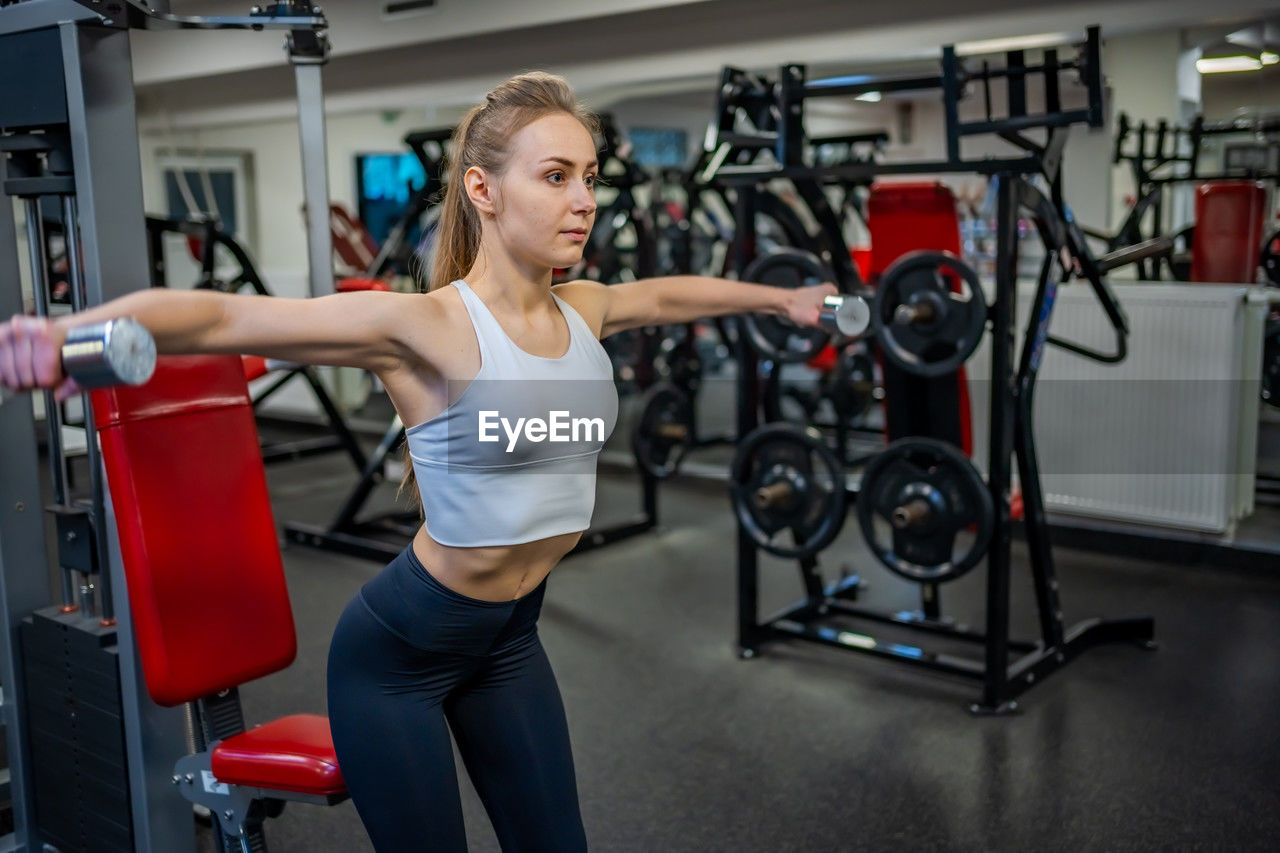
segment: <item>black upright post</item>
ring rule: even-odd
[[[645,468],[641,476],[643,512],[646,520],[651,526],[655,526],[659,523],[658,512],[658,479]]]
[[[1011,550],[1010,501],[1010,466],[1015,418],[1015,377],[1012,369],[1017,263],[1017,175],[1003,173],[998,176],[996,291],[991,310],[992,320],[988,484],[995,512],[995,519],[988,559],[987,623],[982,703],[972,710],[993,713],[1011,711],[1017,706],[1013,703],[1005,704],[1008,668]]]
[[[749,657],[755,654],[759,634],[758,555],[755,544],[739,521],[737,529],[738,593],[738,644],[741,655]],[[746,336],[739,327],[735,345],[738,367],[737,396],[737,437],[740,441],[757,426],[759,411],[758,363],[755,354],[746,342]],[[739,278],[753,258],[755,246],[755,216],[757,201],[755,186],[746,185],[738,188],[736,203],[737,230],[734,245],[734,264]]]
[[[1023,343],[1017,382],[1017,426],[1015,434],[1015,453],[1018,464],[1024,511],[1024,527],[1039,615],[1043,644],[1046,649],[1061,649],[1064,639],[1064,628],[1048,523],[1046,518],[1034,434],[1033,412],[1035,384],[1048,335],[1048,326],[1056,300],[1060,268],[1055,260],[1056,246],[1047,246],[1049,252],[1042,267],[1030,316],[1040,320],[1029,324]]]

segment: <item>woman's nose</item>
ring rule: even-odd
[[[574,212],[584,215],[593,214],[596,208],[596,203],[593,191],[584,183],[579,183],[573,198]]]

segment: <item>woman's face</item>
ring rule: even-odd
[[[490,189],[492,222],[511,256],[539,267],[565,268],[579,262],[596,213],[594,189],[598,166],[594,140],[585,127],[569,114],[558,113],[544,116],[528,124],[513,136],[506,168]]]

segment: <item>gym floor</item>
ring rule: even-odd
[[[925,850],[1271,850],[1280,834],[1280,742],[1275,733],[1280,694],[1280,583],[1272,576],[1206,567],[1177,567],[1057,548],[1055,554],[1068,622],[1094,615],[1154,615],[1159,650],[1117,645],[1095,648],[1024,695],[1018,715],[978,719],[965,712],[976,685],[860,655],[794,642],[768,645],[760,657],[746,662],[735,655],[734,522],[723,486],[677,478],[660,489],[661,529],[566,561],[551,576],[540,631],[558,675],[569,717],[586,828],[593,849],[610,851]],[[248,723],[296,712],[324,713],[325,658],[332,627],[347,600],[381,565],[292,545],[284,555],[299,634],[299,658],[290,669],[241,688]],[[351,483],[349,462],[331,455],[268,468],[277,520],[324,522]],[[292,804],[268,828],[275,853],[371,850],[351,803],[328,809]],[[822,556],[828,579],[844,565],[865,577],[864,603],[885,608],[917,608],[918,589],[879,568],[863,546],[854,524]],[[638,509],[639,491],[634,475],[603,471],[595,517],[598,525],[626,518]],[[943,612],[961,621],[981,621],[985,573],[979,570],[943,588]],[[794,564],[762,558],[762,613],[798,598],[801,590]],[[1014,634],[1034,637],[1036,622],[1024,548],[1014,544]],[[498,850],[482,806],[460,771],[471,850]],[[201,851],[213,851],[210,832],[201,830]],[[389,486],[376,499],[390,502]]]

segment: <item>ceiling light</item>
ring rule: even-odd
[[[1260,70],[1263,66],[1263,61],[1257,57],[1243,55],[1207,57],[1196,60],[1197,71],[1201,74],[1222,73]]]
[[[870,103],[879,103],[882,99],[882,94],[878,91],[869,91],[855,97],[855,100]]]
[[[996,53],[1014,50],[1022,50],[1052,47],[1068,44],[1079,39],[1078,35],[1067,32],[1054,32],[1023,36],[962,42],[956,45],[956,54],[965,55]]]

